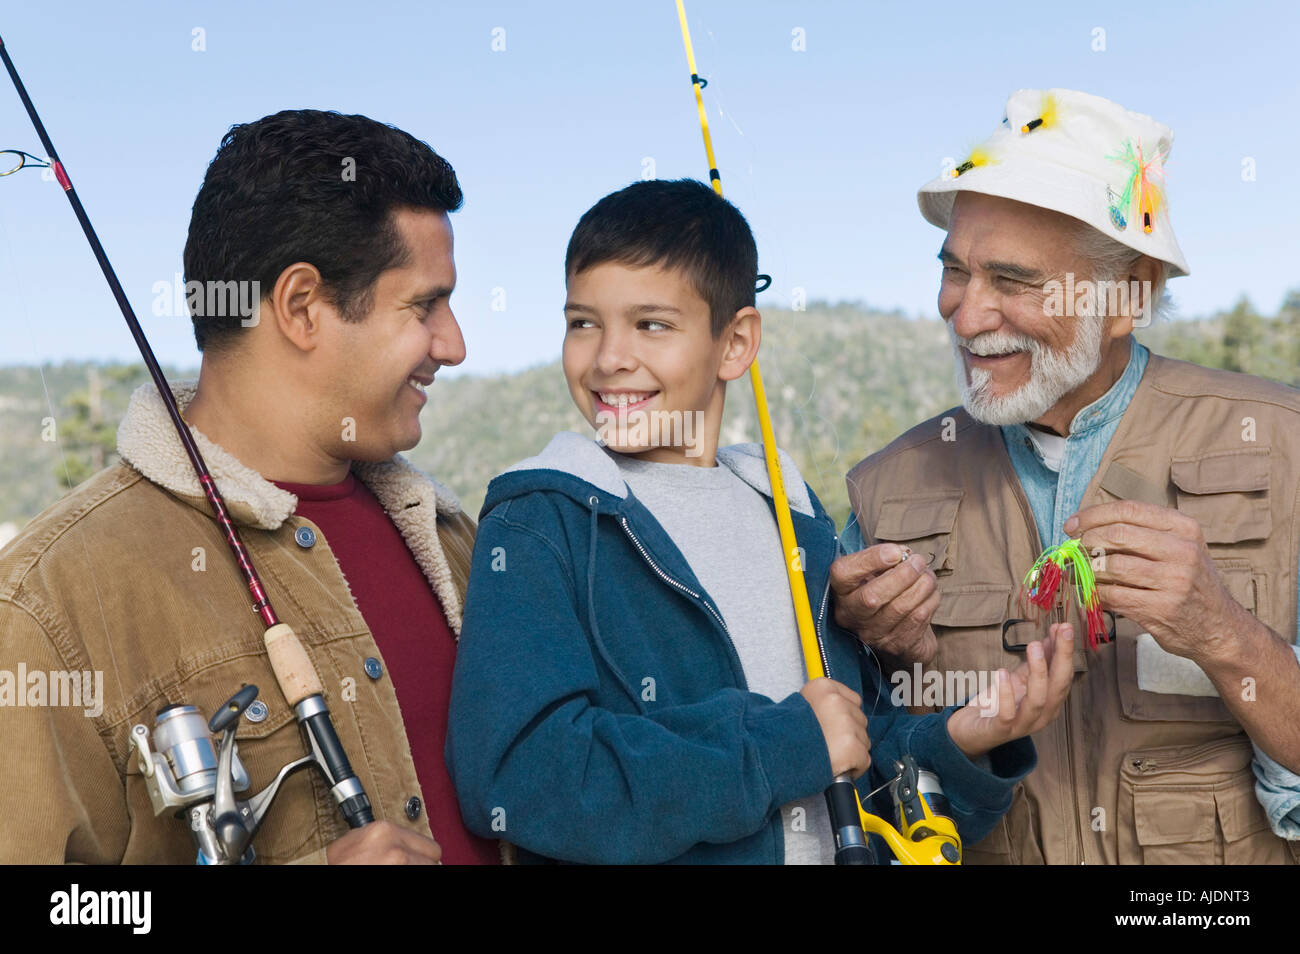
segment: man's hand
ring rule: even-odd
[[[935,573],[926,566],[925,556],[914,553],[908,555],[906,548],[894,543],[882,543],[839,558],[831,565],[830,579],[834,598],[836,622],[853,632],[869,647],[904,665],[929,662],[937,651],[937,640],[929,624],[940,600]]]
[[[1092,559],[1102,605],[1139,623],[1166,651],[1199,662],[1214,658],[1220,647],[1244,627],[1256,625],[1254,619],[1228,592],[1216,571],[1198,521],[1173,509],[1136,501],[1121,501],[1084,508],[1065,522],[1064,531],[1071,536],[1081,533],[1081,543]]]
[[[819,678],[806,683],[800,692],[812,707],[825,738],[833,774],[837,777],[848,773],[854,780],[866,772],[870,764],[870,741],[867,729],[868,721],[862,710],[862,698],[843,684],[827,678]]]
[[[399,827],[389,821],[376,821],[361,828],[352,830],[327,846],[326,855],[328,865],[359,864],[384,865],[441,864],[441,848],[433,839]]]
[[[954,743],[971,759],[981,756],[1001,744],[1036,732],[1055,718],[1064,702],[1073,681],[1073,629],[1069,623],[1052,624],[1047,639],[1029,643],[1026,649],[1026,661],[1009,674],[1006,670],[998,670],[995,683],[948,718],[947,729]]]

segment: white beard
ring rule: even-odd
[[[962,338],[955,333],[951,322],[946,323],[953,344],[957,381],[964,407],[973,418],[983,423],[1000,426],[1030,422],[1040,418],[1066,395],[1084,383],[1100,366],[1104,316],[1077,316],[1074,340],[1064,353],[1054,350],[1029,336],[1007,331],[984,332],[971,339]],[[960,347],[966,347],[976,354],[1023,350],[1031,353],[1030,379],[1016,391],[1000,397],[991,395],[992,371],[970,367],[968,384],[966,365]]]

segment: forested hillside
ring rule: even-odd
[[[860,305],[813,305],[803,312],[765,310],[761,365],[779,443],[794,456],[811,485],[841,525],[847,513],[843,476],[854,463],[912,425],[957,403],[950,344],[942,322],[871,310]],[[115,431],[131,390],[147,379],[142,366],[71,364],[0,369],[0,542],[72,486],[115,458]],[[494,376],[466,376],[434,383],[424,414],[424,440],[407,456],[455,490],[470,513],[477,514],[488,479],[510,464],[539,451],[558,429],[589,430],[572,405],[557,360],[521,372]],[[1276,315],[1260,315],[1245,299],[1230,311],[1198,319],[1179,319],[1141,330],[1138,337],[1158,352],[1212,366],[1250,372],[1300,386],[1300,290],[1295,291]],[[722,443],[758,440],[758,431],[748,377],[730,387]],[[194,377],[195,370],[167,369],[170,377]]]

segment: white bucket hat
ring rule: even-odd
[[[1173,232],[1164,193],[1164,165],[1173,143],[1173,130],[1148,116],[1127,110],[1103,97],[1066,89],[1023,90],[1011,94],[1000,127],[964,161],[920,188],[917,196],[921,212],[929,222],[946,230],[957,191],[972,191],[1006,198],[1059,212],[1080,220],[1125,245],[1170,265],[1169,278],[1190,273]]]

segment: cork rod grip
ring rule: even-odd
[[[284,623],[278,623],[265,631],[264,640],[279,687],[291,706],[295,706],[304,699],[314,695],[323,695],[323,688],[316,670],[304,648],[291,627]]]

